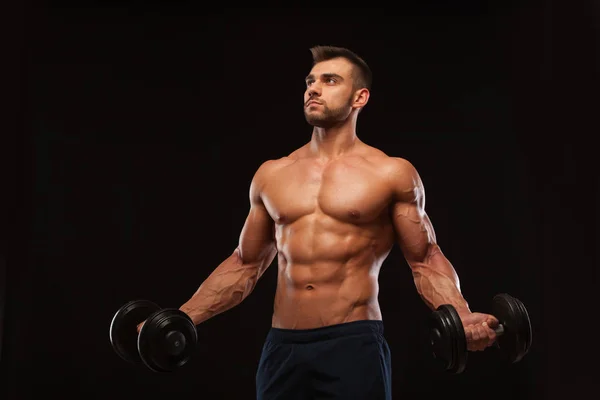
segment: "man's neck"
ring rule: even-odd
[[[356,135],[355,125],[347,124],[343,124],[343,125],[326,128],[314,127],[312,134],[310,145],[310,150],[313,155],[319,158],[326,159],[330,159],[335,158],[351,151],[353,148],[359,141]]]

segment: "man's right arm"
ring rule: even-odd
[[[259,279],[272,262],[277,252],[274,236],[274,228],[273,221],[267,211],[260,196],[264,182],[266,170],[265,163],[257,171],[252,180],[250,187],[250,210],[241,232],[238,245],[230,256],[226,259],[205,279],[191,298],[181,306],[180,310],[188,314],[196,325],[241,303],[253,290]]]

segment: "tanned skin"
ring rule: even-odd
[[[249,189],[250,210],[240,235],[238,246],[202,283],[194,295],[180,307],[197,325],[239,304],[252,292],[258,281],[277,256],[278,273],[272,327],[291,329],[307,329],[361,320],[382,320],[378,297],[378,274],[393,245],[397,243],[411,269],[417,291],[425,303],[433,310],[443,303],[455,305],[465,327],[469,351],[482,350],[491,345],[496,337],[494,329],[499,324],[495,316],[471,311],[461,292],[457,273],[438,245],[432,224],[425,210],[425,193],[422,181],[414,166],[405,159],[389,156],[361,141],[356,134],[358,112],[369,102],[369,89],[356,89],[352,79],[353,65],[343,57],[314,64],[308,77],[304,100],[305,117],[313,129],[310,142],[285,157],[264,162],[255,173]]]

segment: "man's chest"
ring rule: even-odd
[[[264,188],[262,196],[267,209],[275,221],[281,223],[290,223],[306,215],[317,213],[322,213],[339,220],[351,223],[368,222],[378,217],[390,203],[391,191],[384,175],[375,169],[344,163],[332,163],[324,166],[314,163],[298,163],[284,168],[273,175]]]

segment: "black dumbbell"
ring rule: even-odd
[[[178,309],[162,309],[154,303],[146,300],[134,300],[123,305],[115,314],[111,322],[109,334],[111,344],[116,353],[124,360],[137,365],[144,365],[154,372],[172,372],[185,364],[192,358],[197,342],[197,333],[196,328],[189,316]],[[138,335],[136,326],[144,322]]]
[[[497,337],[495,345],[501,352],[506,360],[511,363],[519,362],[528,352],[532,343],[532,330],[528,312],[523,303],[514,297],[502,292],[494,297],[492,303],[492,314],[499,320],[499,325],[495,330]],[[439,307],[432,313],[429,320],[430,340],[433,350],[434,358],[442,362],[446,371],[456,374],[463,372],[466,366],[468,352],[466,338],[462,322],[456,310],[453,306],[447,304]]]

